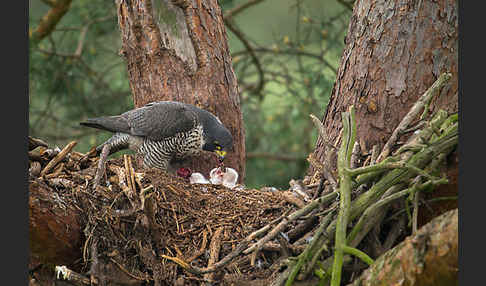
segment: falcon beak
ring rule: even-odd
[[[225,157],[227,152],[223,150],[215,150],[214,152],[219,156],[219,160],[222,161],[224,160],[224,156]]]

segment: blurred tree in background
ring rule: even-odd
[[[234,68],[239,84],[246,135],[247,162],[245,184],[250,187],[271,186],[286,188],[290,179],[303,177],[308,165],[305,158],[313,149],[317,136],[309,116],[310,112],[321,118],[329,99],[344,44],[344,39],[351,13],[351,4],[342,0],[221,0]],[[99,144],[109,137],[108,133],[80,127],[78,122],[86,118],[121,113],[133,107],[125,62],[119,55],[121,43],[114,2],[105,0],[30,0],[29,14],[30,44],[29,67],[29,134],[61,147],[73,140],[78,140],[76,151],[86,152],[93,146]],[[66,4],[67,10],[57,23],[50,14],[56,5]],[[48,20],[55,23],[51,31],[39,38],[37,32]]]

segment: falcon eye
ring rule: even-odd
[[[216,150],[221,150],[222,148],[219,144],[215,144],[216,146],[215,145]]]

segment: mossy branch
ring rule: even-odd
[[[342,266],[343,264],[344,249],[346,245],[346,232],[351,206],[351,175],[348,171],[353,148],[356,137],[356,130],[354,108],[352,105],[348,112],[342,113],[343,131],[343,139],[341,147],[338,154],[338,170],[340,178],[340,185],[339,189],[340,195],[340,206],[337,220],[335,238],[335,246],[334,261],[332,269],[331,286],[340,286]]]
[[[360,250],[359,249],[348,246],[345,246],[343,249],[345,253],[353,255],[357,257],[369,265],[373,264],[374,262],[374,260],[365,253]]]
[[[369,218],[369,214],[374,212],[375,210],[380,208],[390,203],[395,200],[404,196],[412,192],[419,191],[426,189],[432,186],[435,186],[439,184],[444,184],[448,182],[447,179],[442,179],[435,181],[428,181],[418,186],[413,186],[384,198],[367,208],[361,216],[358,222],[354,227],[348,237],[348,241],[353,241],[354,239],[361,229],[366,220]]]
[[[381,153],[377,158],[377,162],[379,162],[389,155],[393,146],[397,140],[399,135],[408,128],[409,124],[415,119],[422,109],[428,109],[428,105],[431,100],[448,81],[452,77],[452,73],[442,73],[439,77],[432,85],[417,101],[407,114],[402,120],[398,126],[394,131],[385,145]],[[426,115],[423,112],[422,116]]]

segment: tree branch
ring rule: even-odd
[[[227,11],[223,16],[224,20],[229,20],[236,15],[246,9],[263,1],[264,0],[249,0],[249,1],[238,6],[234,8]]]
[[[66,13],[69,10],[72,0],[53,0],[48,2],[51,7],[51,9],[43,16],[35,30],[29,33],[29,38],[31,42],[31,45],[36,46],[39,42],[53,31],[55,27]]]
[[[255,52],[254,52],[253,48],[244,35],[237,27],[233,25],[232,21],[228,20],[229,19],[224,19],[224,22],[228,29],[234,33],[236,37],[240,40],[245,47],[253,61],[257,70],[259,76],[259,80],[258,85],[251,91],[258,95],[261,101],[263,99],[263,95],[261,93],[262,90],[265,82],[263,69],[259,60],[256,56]]]
[[[342,128],[343,137],[342,144],[338,156],[338,170],[340,177],[340,184],[339,188],[340,196],[340,204],[335,233],[335,246],[334,261],[332,269],[331,286],[336,286],[340,285],[344,251],[347,243],[346,238],[346,230],[349,218],[350,218],[351,200],[351,175],[347,170],[350,166],[350,161],[356,137],[356,128],[354,112],[354,107],[350,106],[349,112],[343,112],[342,114],[343,130]]]
[[[291,55],[299,55],[308,57],[316,59],[320,61],[321,62],[335,73],[337,73],[337,69],[333,66],[326,60],[324,59],[322,55],[312,53],[303,51],[295,50],[287,49],[289,50],[275,50],[263,47],[253,48],[253,52],[258,53],[284,54]],[[238,51],[231,54],[235,57],[246,53],[248,52],[246,51]]]

